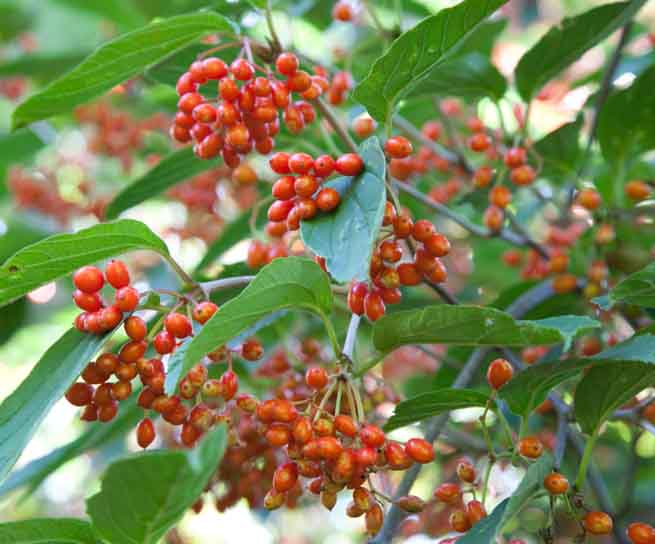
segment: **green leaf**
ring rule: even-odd
[[[485,97],[489,97],[496,101],[500,100],[506,92],[507,83],[504,77],[486,57],[477,53],[471,53],[464,56],[459,56],[439,66],[430,72],[427,76],[407,94],[413,96],[429,95],[452,96],[458,96],[470,100],[475,100]]]
[[[155,544],[172,527],[199,496],[219,464],[227,444],[226,429],[222,424],[206,436],[197,447],[188,451],[159,450],[141,453],[116,462],[109,466],[102,479],[100,492],[87,499],[87,511],[98,534],[109,542],[118,543]]]
[[[488,395],[474,390],[460,389],[453,389],[449,388],[428,392],[399,403],[395,408],[394,413],[384,426],[385,431],[390,431],[452,410],[471,407],[484,407],[489,399]]]
[[[583,119],[580,115],[576,121],[564,124],[535,143],[535,151],[543,160],[543,166],[540,175],[557,184],[565,183],[567,177],[576,172],[580,160],[582,155],[579,143],[580,131],[582,127]]]
[[[544,452],[540,458],[529,466],[522,480],[510,498],[502,518],[499,528],[501,528],[513,519],[534,499],[535,495],[543,490],[543,486],[544,478],[553,470],[554,462],[553,456],[548,452]]]
[[[634,336],[624,341],[606,349],[591,358],[605,360],[610,359],[628,361],[638,361],[650,363],[655,363],[655,337],[651,334],[641,334],[643,335]]]
[[[131,0],[55,0],[59,3],[80,11],[85,11],[92,14],[100,16],[116,23],[125,29],[132,29],[144,25],[148,22],[145,17],[139,10],[136,4]]]
[[[565,341],[574,323],[578,322],[577,316],[563,316],[546,320],[544,324],[538,321],[516,321],[507,313],[491,308],[476,306],[461,306],[437,305],[414,310],[402,311],[387,315],[376,321],[373,327],[373,339],[375,347],[382,352],[388,352],[402,345],[426,343],[467,345],[472,346],[524,346],[553,344]],[[582,321],[587,318],[578,318]]]
[[[295,308],[312,312],[320,316],[330,331],[331,326],[328,317],[332,309],[333,299],[328,277],[318,265],[309,259],[296,257],[290,257],[283,259],[276,259],[260,271],[255,278],[240,294],[223,305],[202,328],[189,344],[180,375],[184,375],[192,366],[208,353],[216,349],[252,326],[261,319],[278,310]]]
[[[632,274],[611,289],[609,293],[609,300],[610,306],[616,303],[620,302],[637,305],[650,308],[655,308],[655,262]]]
[[[655,365],[635,361],[621,362],[616,362],[592,368],[577,385],[575,393],[575,417],[583,432],[593,436],[602,423],[608,419],[615,410],[630,400],[637,394],[646,388],[655,385]]]
[[[559,384],[577,375],[585,368],[600,361],[589,359],[577,359],[553,362],[545,362],[531,366],[515,375],[508,383],[499,390],[499,397],[506,401],[511,411],[518,415],[526,417],[539,405],[543,402],[552,389]]]
[[[568,315],[566,316],[557,316],[533,321],[532,323],[545,327],[557,329],[563,337],[564,341],[563,351],[568,351],[574,339],[578,336],[586,333],[596,328],[601,328],[601,323],[586,316]]]
[[[68,462],[91,450],[97,449],[115,441],[123,441],[127,433],[133,430],[143,415],[143,409],[136,404],[136,392],[130,400],[122,403],[118,414],[111,422],[89,424],[87,429],[76,439],[60,447],[41,457],[35,459],[19,469],[10,473],[6,480],[0,486],[0,497],[24,486],[27,486],[27,494],[38,487],[47,477]]]
[[[386,198],[385,182],[385,159],[377,137],[371,137],[361,144],[359,150],[365,164],[365,171],[357,177],[339,177],[325,184],[337,190],[341,196],[341,202],[336,211],[318,216],[310,221],[302,221],[300,231],[304,244],[317,254],[325,258],[327,269],[336,282],[347,282],[353,279],[364,279],[368,277],[369,264],[375,241],[382,223]]]
[[[173,52],[191,43],[207,33],[222,31],[227,32],[231,31],[236,32],[236,28],[229,21],[219,14],[211,12],[188,14],[156,22],[140,29],[121,36],[100,47],[78,66],[20,105],[13,113],[13,127],[18,128],[35,121],[63,113],[102,94],[115,86],[133,77]]]
[[[490,515],[484,518],[477,523],[468,531],[457,539],[457,544],[488,544],[495,541],[495,537],[502,527],[502,521],[508,506],[509,499],[506,499],[496,506]]]
[[[28,30],[33,22],[32,16],[29,11],[20,6],[15,3],[3,2],[0,6],[0,40],[4,42],[8,42],[13,38]]]
[[[71,329],[48,349],[27,377],[11,395],[4,400],[0,406],[0,480],[2,480],[13,466],[41,422],[56,402],[60,399],[112,333],[100,336],[81,333],[75,329]]]
[[[0,544],[96,544],[97,540],[94,535],[92,527],[88,522],[79,519],[67,518],[41,518],[0,524]]]
[[[107,220],[115,219],[122,212],[148,199],[158,195],[168,188],[178,183],[189,179],[196,175],[216,167],[218,162],[209,160],[202,160],[195,156],[192,147],[185,147],[167,156],[148,172],[118,193],[108,205],[106,213]]]
[[[165,381],[165,393],[169,395],[174,393],[180,380],[193,365],[186,365],[185,362],[186,352],[191,344],[191,340],[187,340],[187,341],[178,346],[171,356],[167,363],[167,371]]]
[[[73,234],[56,234],[21,249],[6,261],[0,268],[0,306],[7,304],[38,287],[72,272],[84,265],[90,264],[102,259],[138,249],[150,249],[167,257],[168,251],[164,242],[159,238],[143,223],[133,220],[121,220],[116,222],[99,224],[79,231]]]
[[[424,19],[413,28],[397,38],[383,56],[377,59],[367,76],[359,83],[353,94],[353,98],[367,108],[370,115],[380,122],[384,122],[389,119],[397,102],[417,85],[435,69],[457,53],[458,46],[490,15],[506,1],[504,0],[465,0],[456,6],[444,9],[435,15]]]
[[[652,66],[638,77],[629,88],[614,94],[608,98],[599,116],[598,137],[604,157],[609,161],[624,161],[641,153],[655,148],[655,106],[653,102],[652,90],[655,86],[655,66]]]
[[[22,55],[10,61],[0,65],[0,76],[4,77],[17,76],[27,76],[42,82],[47,82],[72,68],[84,59],[86,54],[74,52],[38,52]]]
[[[527,102],[551,79],[564,69],[577,60],[588,50],[598,44],[633,17],[640,8],[645,4],[646,0],[632,0],[632,1],[607,4],[594,8],[580,15],[562,20],[558,25],[553,27],[530,49],[521,58],[515,72],[516,84],[522,98]]]
[[[35,155],[37,151],[44,147],[44,143],[35,133],[30,130],[25,129],[0,137],[0,195],[3,191],[4,181],[6,173],[10,165],[18,164],[31,158]]]

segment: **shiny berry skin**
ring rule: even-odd
[[[329,176],[334,172],[336,165],[335,160],[329,155],[321,155],[315,159],[313,168],[316,175],[320,177],[325,178]]]
[[[468,145],[471,150],[475,152],[484,152],[489,148],[491,144],[491,140],[486,134],[482,133],[476,133],[468,139]]]
[[[360,431],[360,438],[365,445],[374,448],[379,448],[384,444],[385,440],[385,435],[383,431],[378,427],[374,425],[368,424],[364,425]]]
[[[380,254],[382,258],[386,261],[394,263],[399,261],[402,256],[402,250],[400,246],[396,241],[392,240],[385,240],[380,246]]]
[[[105,269],[105,276],[109,284],[116,289],[127,287],[130,283],[130,277],[129,272],[125,263],[119,260],[112,260],[107,265]]]
[[[275,173],[282,174],[288,174],[291,172],[289,164],[290,155],[285,152],[277,152],[270,158],[269,163],[270,167]]]
[[[642,181],[638,180],[632,180],[626,184],[624,189],[626,196],[632,200],[638,202],[647,199],[651,193],[651,189],[649,185]]]
[[[377,126],[375,120],[368,115],[364,114],[359,116],[353,121],[352,125],[352,129],[359,138],[365,138],[371,135],[375,130]]]
[[[559,294],[563,294],[568,293],[574,291],[577,287],[577,277],[573,274],[566,273],[564,274],[559,274],[553,278],[552,285],[555,292]]]
[[[292,75],[288,77],[287,84],[288,88],[292,91],[298,93],[303,93],[311,88],[313,82],[311,78],[308,73],[302,70],[298,70]]]
[[[580,190],[577,194],[575,198],[576,203],[588,210],[593,211],[597,209],[601,204],[601,197],[599,193],[594,189],[589,188],[585,188]]]
[[[425,242],[435,234],[436,234],[436,230],[432,222],[428,220],[423,219],[419,219],[414,223],[412,231],[412,236],[416,241],[421,242]]]
[[[329,212],[335,209],[339,206],[341,198],[340,194],[334,189],[330,187],[325,187],[318,192],[315,198],[316,204],[319,209],[324,212]]]
[[[301,175],[296,178],[294,184],[294,188],[295,192],[298,196],[308,198],[312,196],[317,190],[319,185],[318,181],[315,176],[309,175]]]
[[[241,350],[241,354],[243,358],[249,361],[255,361],[261,358],[263,354],[263,348],[261,344],[258,340],[254,339],[247,339],[243,344]]]
[[[141,420],[137,428],[137,443],[141,448],[146,449],[154,440],[156,435],[154,425],[150,418],[145,418]]]
[[[384,145],[384,152],[390,157],[396,159],[402,159],[408,157],[412,153],[413,149],[411,142],[402,136],[393,136],[386,141]]]
[[[228,68],[225,62],[219,58],[213,57],[208,57],[202,61],[202,70],[205,76],[209,80],[218,80],[223,78],[228,75]]]
[[[483,220],[485,225],[489,230],[493,232],[497,232],[501,230],[505,219],[503,209],[493,205],[488,207],[485,211],[483,216]]]
[[[450,252],[451,246],[449,241],[444,235],[439,233],[435,233],[426,240],[425,239],[424,245],[425,249],[432,255],[436,257],[442,257],[446,255]]]
[[[131,312],[135,310],[139,302],[139,294],[137,290],[130,286],[124,287],[116,291],[115,296],[115,306],[122,312]]]
[[[473,179],[475,185],[479,188],[483,188],[488,186],[491,182],[493,180],[494,172],[492,168],[485,166],[479,168],[474,172]]]
[[[124,328],[126,333],[131,340],[138,341],[144,340],[147,334],[147,326],[144,320],[137,316],[131,316],[124,322]]]
[[[115,401],[110,401],[109,403],[101,405],[98,410],[98,420],[102,422],[108,422],[112,420],[116,416],[118,412],[118,403]]]
[[[655,528],[648,524],[640,522],[636,522],[630,524],[627,528],[626,533],[632,544],[655,544]]]
[[[164,326],[167,332],[177,338],[184,338],[190,336],[192,333],[192,325],[187,316],[176,312],[170,312],[164,320]]]
[[[172,352],[175,348],[175,338],[172,334],[167,331],[160,331],[155,337],[153,341],[153,346],[156,352],[163,355],[167,354]]]
[[[421,283],[423,279],[422,275],[414,263],[402,263],[395,269],[397,270],[401,285],[406,286],[412,286],[417,285]]]
[[[482,519],[488,516],[486,510],[481,502],[477,500],[472,500],[467,503],[466,509],[466,513],[470,523],[474,525]]]
[[[296,179],[292,176],[287,176],[280,177],[273,185],[272,190],[272,194],[277,200],[281,200],[283,201],[292,199],[296,196],[295,187],[295,183]]]
[[[510,203],[512,199],[512,195],[510,190],[506,186],[496,185],[489,193],[489,200],[490,204],[494,205],[500,208],[505,208]]]
[[[518,451],[522,456],[530,459],[534,459],[538,458],[542,455],[544,447],[540,440],[536,437],[532,436],[528,436],[520,440],[518,444]]]
[[[384,518],[384,513],[381,507],[378,503],[374,503],[372,507],[366,512],[365,517],[365,522],[366,532],[369,537],[375,536],[380,530],[383,524]]]
[[[476,476],[476,471],[474,467],[470,462],[466,461],[461,461],[457,466],[456,471],[458,476],[462,481],[467,483],[471,483],[475,482]]]
[[[327,385],[328,381],[328,374],[326,370],[322,367],[310,367],[306,372],[305,376],[305,380],[308,386],[316,390],[321,390]]]
[[[104,282],[102,271],[96,267],[90,266],[84,266],[76,271],[73,276],[73,282],[76,288],[85,293],[95,293],[102,289]]]
[[[296,483],[298,479],[298,468],[296,463],[290,462],[279,466],[276,470],[273,477],[273,488],[278,492],[283,493],[289,491]]]
[[[513,374],[513,369],[511,365],[506,359],[498,358],[491,362],[488,368],[487,375],[487,380],[489,384],[493,389],[498,390],[512,378]]]
[[[238,80],[243,81],[247,81],[253,78],[255,71],[252,65],[245,59],[235,59],[230,66],[230,71],[234,77]]]
[[[101,331],[107,331],[112,330],[119,325],[123,317],[122,308],[120,308],[116,305],[106,307],[92,315],[98,315]]]
[[[108,375],[114,372],[119,363],[119,359],[115,354],[111,353],[105,353],[96,358],[96,365],[101,372]]]
[[[314,163],[313,158],[309,154],[305,153],[295,153],[289,157],[288,163],[291,172],[298,174],[308,174],[313,167]]]
[[[365,310],[364,302],[366,297],[368,294],[368,286],[362,282],[355,282],[350,287],[347,300],[348,306],[351,312],[358,315],[363,315]]]
[[[123,345],[118,355],[120,360],[125,363],[134,363],[144,355],[147,348],[147,343],[144,341],[131,341]]]
[[[462,496],[462,492],[461,488],[458,484],[454,483],[441,483],[437,488],[434,493],[435,498],[447,504],[453,505],[458,504],[461,500]]]
[[[335,417],[334,422],[334,426],[336,431],[344,435],[352,438],[356,436],[358,431],[357,425],[353,419],[353,418],[347,415],[340,414]]]
[[[457,532],[464,533],[468,531],[472,526],[468,516],[466,512],[462,510],[456,510],[451,513],[449,519],[449,523],[452,529]]]
[[[72,298],[77,307],[88,312],[96,312],[102,308],[102,300],[97,292],[91,293],[87,293],[78,289],[73,292]]]
[[[419,438],[412,438],[405,443],[405,452],[415,461],[423,464],[428,463],[434,460],[435,454],[433,446],[426,440]]]
[[[532,167],[528,165],[525,165],[512,169],[510,173],[510,178],[512,182],[516,185],[521,186],[525,186],[529,185],[533,182],[536,177],[536,173]]]
[[[363,161],[359,155],[355,153],[349,153],[341,156],[336,160],[335,168],[338,173],[345,176],[355,176],[362,172],[364,165]]]
[[[277,58],[275,63],[277,71],[282,75],[291,76],[298,70],[299,66],[299,61],[295,54],[288,52],[282,52]]]
[[[219,307],[214,303],[210,301],[203,301],[195,306],[192,313],[192,316],[195,321],[201,324],[205,323],[215,314]]]
[[[604,512],[598,511],[591,511],[586,514],[583,521],[586,531],[594,535],[602,535],[609,534],[613,528],[613,522],[611,517]]]
[[[520,167],[524,165],[527,159],[527,154],[526,149],[518,147],[514,147],[507,150],[504,159],[505,164],[510,168],[516,168]]]
[[[364,308],[366,316],[371,322],[376,321],[385,314],[386,308],[383,299],[377,291],[371,291],[366,296],[364,300]]]
[[[92,399],[93,399],[94,389],[91,385],[81,382],[77,382],[70,387],[66,393],[65,396],[69,403],[75,406],[83,406],[91,403]]]
[[[289,215],[295,204],[292,200],[288,200],[282,201],[279,200],[274,202],[271,205],[268,210],[268,220],[276,222],[285,221]]]
[[[559,495],[563,494],[567,492],[569,488],[569,483],[566,477],[559,473],[554,472],[547,475],[544,479],[544,486],[548,492],[552,495]]]

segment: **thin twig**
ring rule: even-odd
[[[347,146],[351,152],[356,153],[358,152],[356,144],[345,128],[340,122],[328,104],[323,99],[319,97],[314,102],[320,112]]]
[[[201,283],[199,286],[207,296],[213,292],[236,287],[247,286],[256,276],[236,276],[233,277],[215,280]]]

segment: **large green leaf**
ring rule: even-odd
[[[655,65],[641,74],[628,89],[616,93],[609,97],[600,113],[598,128],[598,137],[603,154],[608,161],[625,161],[638,154],[655,148],[655,106],[652,95],[652,91],[655,86]]]
[[[651,308],[655,308],[655,263],[653,263],[632,274],[611,289],[609,293],[609,298],[610,306],[615,303],[622,302]]]
[[[509,499],[506,499],[496,506],[490,515],[477,522],[474,526],[463,535],[458,538],[458,544],[488,544],[494,542],[497,534],[502,528],[502,521],[508,506]]]
[[[577,385],[575,395],[575,413],[576,419],[583,432],[593,435],[602,423],[608,419],[616,409],[627,402],[644,389],[655,385],[655,365],[636,361],[616,362],[592,368]]]
[[[461,306],[438,305],[415,310],[402,311],[387,315],[375,322],[373,329],[373,339],[375,347],[382,352],[388,352],[402,345],[422,343],[451,344],[475,346],[524,346],[553,344],[565,341],[573,325],[578,319],[588,325],[587,318],[576,316],[561,316],[544,322],[534,321],[516,321],[507,313],[491,308],[476,306]]]
[[[515,71],[517,88],[523,99],[528,102],[553,77],[581,57],[583,53],[599,43],[634,16],[637,11],[645,4],[646,0],[633,0],[628,2],[613,3],[599,6],[577,16],[565,19],[559,24],[553,27],[529,50],[522,57]]]
[[[567,123],[545,136],[534,144],[534,150],[543,160],[543,166],[540,175],[548,179],[555,184],[561,184],[565,182],[567,177],[576,172],[581,155],[581,149],[579,144],[580,132],[583,120],[581,115],[573,122]]]
[[[368,277],[369,264],[375,241],[382,223],[386,199],[385,178],[385,159],[377,137],[373,137],[360,144],[359,152],[365,163],[365,171],[357,177],[338,177],[325,185],[336,189],[341,195],[341,202],[336,211],[320,215],[310,221],[301,221],[301,234],[304,244],[317,254],[325,258],[327,270],[337,282],[347,282],[353,279],[364,279]]]
[[[377,59],[366,78],[361,81],[353,93],[353,98],[366,107],[369,113],[377,120],[383,122],[390,117],[397,102],[423,80],[437,67],[455,54],[459,45],[490,15],[503,4],[506,0],[465,0],[456,6],[444,9],[435,15],[424,19],[413,28],[397,38],[383,56]]]
[[[593,359],[609,360],[610,359],[626,361],[638,361],[650,363],[655,363],[655,336],[646,333],[632,337],[624,341],[606,349],[594,356]]]
[[[330,328],[328,317],[332,309],[333,299],[328,277],[317,264],[307,258],[290,257],[282,259],[277,259],[262,269],[251,283],[239,295],[223,305],[193,339],[188,347],[180,375],[184,375],[192,365],[199,361],[208,353],[216,349],[252,326],[261,319],[278,310],[295,308],[317,313]]]
[[[488,395],[477,391],[464,389],[448,389],[431,391],[401,402],[394,408],[394,413],[384,426],[385,430],[390,431],[440,414],[452,410],[471,407],[484,407],[489,399]]]
[[[67,518],[41,518],[0,524],[0,544],[96,544],[97,540],[94,535],[92,527],[88,522],[79,519]]]
[[[513,519],[534,499],[535,495],[543,490],[543,486],[544,478],[552,471],[554,464],[553,456],[548,452],[544,452],[540,458],[529,466],[527,471],[520,483],[510,498],[501,521],[500,527],[502,527]]]
[[[495,67],[488,58],[478,53],[469,53],[446,62],[433,70],[417,85],[408,94],[412,96],[428,95],[457,96],[472,100],[489,97],[496,101],[500,100],[507,90],[507,83],[505,79]]]
[[[58,234],[39,241],[20,250],[7,260],[0,268],[0,306],[7,304],[38,287],[72,272],[81,266],[93,263],[99,260],[137,249],[150,249],[167,257],[168,251],[164,242],[159,238],[143,223],[133,220],[122,220],[117,222],[99,224],[72,234]]]
[[[153,168],[117,194],[109,204],[106,211],[106,219],[114,219],[122,212],[148,199],[158,195],[168,188],[178,183],[189,179],[198,174],[216,167],[217,161],[203,160],[196,157],[191,147],[186,147],[167,156]]]
[[[136,75],[173,52],[191,43],[206,33],[236,31],[232,24],[221,15],[211,12],[203,12],[171,18],[155,22],[143,28],[121,36],[100,47],[76,68],[21,104],[13,114],[13,128],[20,127],[32,122],[69,111],[77,105],[87,102]]]
[[[111,334],[99,336],[82,333],[75,329],[71,329],[47,350],[25,380],[20,385],[0,406],[0,480],[4,478],[14,464],[36,430],[39,424],[48,413],[52,407],[63,395]]]
[[[222,424],[206,436],[194,449],[187,451],[161,450],[141,453],[116,462],[109,466],[102,479],[100,492],[87,499],[87,511],[98,534],[110,543],[156,544],[198,498],[220,462],[227,443],[226,429]]]
[[[88,428],[77,438],[65,445],[60,447],[41,457],[35,459],[19,469],[11,472],[7,478],[0,486],[0,497],[22,487],[27,486],[26,494],[35,489],[51,474],[68,462],[89,451],[124,440],[126,434],[135,428],[138,422],[143,416],[143,409],[136,404],[136,392],[130,400],[122,403],[118,414],[113,420],[107,423],[99,423],[88,424]]]
[[[532,321],[531,323],[544,327],[557,329],[562,335],[564,344],[563,348],[564,352],[569,350],[574,339],[580,335],[601,327],[600,322],[586,316],[569,315],[546,318]]]

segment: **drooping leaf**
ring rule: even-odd
[[[655,308],[655,262],[632,274],[611,289],[609,293],[609,307],[614,304],[620,302],[642,306],[650,308]]]
[[[535,151],[543,160],[543,166],[540,175],[549,179],[552,183],[561,184],[567,180],[565,179],[576,171],[581,155],[579,140],[583,120],[581,116],[573,122],[567,123],[537,141],[534,146]]]
[[[534,499],[535,495],[543,490],[543,486],[544,478],[553,470],[554,462],[554,458],[549,452],[545,452],[542,456],[529,466],[527,471],[520,483],[510,498],[501,520],[499,528],[501,528],[514,518]]]
[[[516,321],[509,314],[495,309],[476,306],[457,306],[439,305],[425,307],[421,309],[402,311],[387,315],[375,322],[373,329],[373,339],[375,347],[382,352],[388,352],[402,345],[424,343],[453,344],[475,346],[521,346],[555,344],[565,340],[578,316],[562,316],[546,321],[545,325],[537,321]],[[588,318],[579,318],[586,322]]]
[[[39,424],[48,413],[53,405],[62,397],[84,368],[109,337],[111,333],[101,336],[82,333],[75,329],[71,329],[46,351],[27,377],[11,395],[4,400],[0,406],[0,480],[4,479],[35,432]]]
[[[559,24],[553,27],[530,49],[521,58],[515,72],[517,88],[523,99],[527,102],[551,79],[578,59],[588,50],[602,41],[632,18],[647,0],[630,0],[632,1],[611,3],[596,7],[575,17],[566,18]]]
[[[532,321],[533,323],[543,327],[553,328],[558,330],[562,335],[564,343],[563,349],[565,352],[569,350],[574,339],[578,336],[586,333],[601,326],[600,322],[586,316],[569,315],[552,317]]]
[[[13,127],[18,128],[35,121],[70,111],[74,107],[90,100],[133,77],[173,52],[193,42],[203,35],[213,32],[236,32],[233,24],[219,14],[211,12],[200,12],[155,22],[147,26],[123,35],[101,46],[77,67],[22,103],[13,113]]]
[[[442,64],[433,70],[417,85],[407,94],[410,96],[433,95],[444,96],[456,96],[471,100],[489,97],[496,101],[500,100],[506,92],[507,83],[504,77],[486,57],[477,53],[470,53],[464,56],[459,56]]]
[[[481,520],[457,540],[458,544],[488,544],[494,542],[497,534],[502,528],[502,520],[508,507],[509,499],[506,499],[495,507],[491,514]]]
[[[87,521],[71,518],[40,518],[0,524],[0,544],[96,544],[97,540],[94,535],[92,527]]]
[[[189,344],[180,375],[184,373],[207,354],[243,332],[264,317],[278,310],[295,308],[316,313],[327,324],[329,315],[332,309],[333,299],[328,277],[317,264],[307,258],[289,257],[284,259],[277,259],[262,269],[255,278],[239,295],[223,305],[205,325]]]
[[[206,436],[194,449],[187,451],[160,450],[141,453],[116,462],[109,466],[102,479],[100,492],[87,499],[87,511],[98,534],[109,542],[156,544],[159,540],[197,499],[220,462],[227,443],[225,426],[221,425]]]
[[[187,147],[174,152],[165,158],[149,171],[117,194],[108,205],[106,212],[107,220],[115,219],[122,212],[148,199],[156,196],[175,184],[189,179],[201,173],[216,167],[218,162],[209,160],[203,160],[196,157],[191,147]]]
[[[397,102],[423,80],[437,67],[456,53],[459,45],[490,15],[503,4],[506,0],[465,0],[456,6],[444,9],[435,15],[424,19],[413,28],[401,35],[391,46],[373,65],[368,75],[359,83],[353,94],[354,99],[366,107],[370,115],[380,122],[384,122],[390,117]]]
[[[166,244],[141,222],[133,220],[121,220],[116,222],[99,224],[71,234],[58,234],[39,241],[20,250],[7,260],[0,268],[0,306],[7,304],[38,287],[72,272],[82,266],[96,262],[102,259],[139,249],[149,249],[166,256],[168,252]]]
[[[332,277],[339,282],[347,282],[353,279],[364,279],[368,276],[369,265],[375,241],[382,223],[386,198],[384,179],[385,173],[385,159],[377,137],[372,137],[362,143],[359,149],[365,164],[365,172],[357,177],[340,177],[324,184],[337,190],[341,195],[341,202],[336,211],[318,216],[310,221],[302,221],[300,231],[304,244],[317,254],[326,259],[326,267]]]
[[[624,161],[633,156],[655,148],[655,108],[652,97],[652,90],[655,83],[655,65],[638,76],[629,88],[618,92],[609,97],[599,115],[598,137],[604,157],[609,161]]]
[[[471,407],[484,407],[489,399],[488,395],[474,390],[448,388],[431,391],[401,402],[396,405],[393,416],[386,423],[384,428],[387,432],[452,410]]]
[[[577,386],[575,393],[575,417],[583,432],[593,436],[601,424],[609,418],[615,410],[630,400],[637,394],[646,388],[655,385],[655,365],[636,361],[617,361],[613,363],[592,368],[583,378]]]

